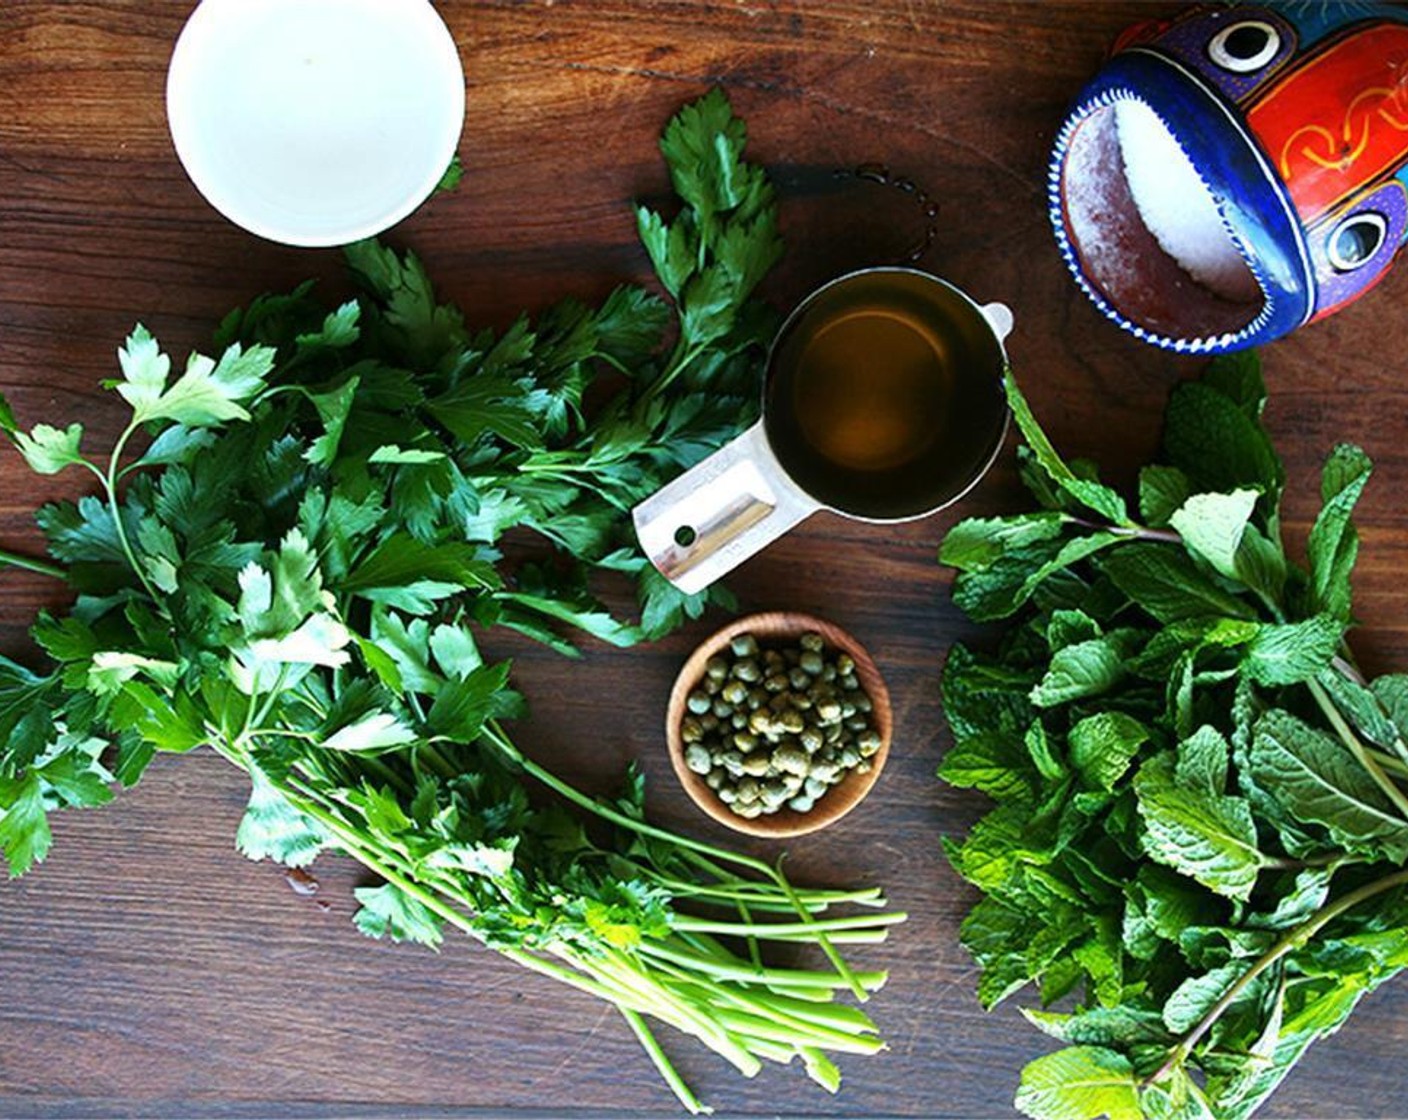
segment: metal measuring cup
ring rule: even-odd
[[[634,507],[636,534],[647,557],[668,580],[687,594],[702,590],[816,511],[825,509],[853,520],[890,523],[921,518],[945,508],[968,492],[990,467],[1002,445],[1009,417],[1001,382],[1006,359],[1003,343],[1014,323],[1010,310],[1001,303],[978,304],[950,283],[915,268],[879,267],[848,273],[818,288],[797,306],[780,329],[768,353],[761,420],[734,440]],[[839,458],[828,441],[825,454],[808,428],[809,393],[826,389],[829,425],[848,422],[846,393],[859,414],[871,406],[875,380],[885,378],[889,346],[880,346],[871,356],[856,355],[853,336],[847,369],[827,368],[826,346],[863,326],[860,316],[876,316],[880,339],[892,338],[898,350],[911,345],[904,332],[913,331],[915,347],[931,346],[946,378],[936,378],[930,395],[910,385],[914,414],[887,401],[890,424],[943,417],[938,430],[917,432],[923,453],[887,455],[883,430],[869,443],[862,429]]]

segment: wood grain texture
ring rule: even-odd
[[[1164,394],[1198,365],[1140,345],[1100,318],[1064,273],[1043,211],[1044,166],[1063,109],[1122,26],[1177,4],[899,0],[445,0],[439,6],[461,46],[468,82],[464,186],[426,206],[391,235],[424,255],[443,292],[490,326],[569,294],[589,299],[647,271],[628,205],[666,189],[654,142],[671,111],[715,82],[726,86],[779,186],[789,254],[765,292],[782,307],[842,268],[894,259],[923,225],[910,199],[832,172],[876,160],[917,181],[942,206],[937,241],[924,263],[984,300],[1004,299],[1017,315],[1009,350],[1036,409],[1062,448],[1098,458],[1124,484],[1153,446]],[[0,1116],[673,1115],[673,1100],[614,1013],[464,942],[436,953],[364,941],[348,922],[356,868],[328,859],[316,897],[299,897],[274,867],[244,862],[230,847],[245,795],[239,776],[211,756],[161,760],[141,786],[104,811],[60,819],[52,858],[26,880],[0,887]],[[175,353],[204,343],[221,314],[255,294],[313,276],[338,285],[337,255],[269,246],[224,223],[185,181],[164,128],[165,65],[191,0],[5,0],[0,6],[0,385],[24,420],[82,418],[98,441],[115,433],[120,411],[96,389],[138,317]],[[1046,1047],[1013,1008],[982,1014],[956,930],[972,898],[939,858],[940,838],[962,831],[982,809],[979,799],[941,787],[932,774],[946,743],[936,685],[946,646],[975,630],[952,609],[934,548],[954,513],[910,525],[868,528],[821,515],[750,563],[732,580],[744,608],[813,610],[854,632],[883,666],[895,703],[895,746],[875,793],[837,827],[792,843],[789,866],[800,880],[884,884],[912,921],[859,959],[893,974],[871,1007],[892,1048],[878,1059],[844,1062],[844,1092],[829,1098],[792,1070],[771,1069],[751,1083],[688,1041],[666,1040],[682,1071],[725,1114],[861,1116],[1009,1116],[1018,1067]],[[1408,352],[1408,267],[1356,306],[1267,350],[1270,425],[1288,462],[1290,535],[1302,539],[1314,510],[1320,456],[1339,438],[1360,440],[1379,466],[1361,510],[1359,657],[1373,672],[1408,664],[1408,514],[1398,496],[1408,484],[1403,355]],[[671,776],[660,727],[671,680],[690,647],[721,621],[712,617],[649,649],[593,649],[576,665],[516,644],[517,680],[536,710],[520,737],[534,754],[599,789],[639,758],[658,819],[713,839],[739,842],[692,807]],[[1407,1114],[1408,984],[1370,997],[1343,1033],[1313,1051],[1264,1115],[1362,1117]],[[34,548],[33,504],[81,485],[68,475],[38,482],[8,457],[0,461],[0,548]],[[51,583],[6,573],[0,649],[22,657],[34,609],[60,601]],[[1012,509],[1020,501],[1010,454],[964,506],[964,514]]]

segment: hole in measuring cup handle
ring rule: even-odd
[[[693,467],[635,507],[631,514],[638,540],[648,559],[671,583],[689,595],[701,591],[822,506],[789,480],[770,449],[761,421],[726,446]]]

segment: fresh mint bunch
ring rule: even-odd
[[[648,1017],[695,1036],[750,1077],[767,1061],[800,1060],[811,1077],[834,1092],[840,1076],[830,1054],[871,1054],[883,1047],[868,1016],[834,997],[868,998],[885,974],[854,971],[837,946],[882,940],[902,913],[832,914],[837,906],[884,907],[879,890],[796,890],[775,866],[660,830],[646,822],[638,777],[614,803],[586,797],[519,750],[502,725],[523,709],[506,665],[481,653],[481,638],[504,626],[576,654],[564,628],[622,646],[666,631],[707,603],[675,592],[642,558],[629,535],[629,507],[735,434],[756,404],[767,313],[749,294],[778,253],[771,193],[761,172],[742,161],[742,127],[717,92],[683,111],[667,130],[665,152],[684,199],[675,227],[695,262],[681,287],[678,269],[664,277],[673,305],[638,287],[620,287],[595,309],[570,300],[498,334],[469,327],[459,309],[438,301],[421,262],[368,241],[347,250],[360,293],[335,308],[322,305],[308,285],[233,312],[217,332],[218,360],[194,354],[180,373],[141,326],[118,352],[121,377],[109,384],[131,413],[115,444],[95,451],[80,424],[23,428],[0,401],[0,424],[32,471],[89,473],[93,492],[37,511],[51,559],[0,558],[65,580],[77,596],[69,612],[39,617],[31,632],[49,661],[37,671],[0,657],[0,847],[14,876],[43,859],[51,844],[48,813],[110,801],[113,783],[134,784],[156,753],[210,749],[249,775],[252,794],[235,842],[245,855],[302,867],[328,850],[359,860],[382,884],[358,890],[357,926],[368,935],[435,946],[449,930],[472,935],[522,965],[613,1003],[685,1107],[704,1110],[655,1040]],[[587,577],[600,569],[636,578],[641,620],[617,619],[592,594]],[[821,948],[824,967],[770,968],[763,947],[802,942]],[[500,545],[509,531],[540,546],[535,559],[509,564]],[[559,795],[546,807],[529,799],[529,778]]]
[[[1032,984],[1047,1010],[1023,1010],[1031,1022],[1068,1046],[1026,1066],[1017,1095],[1017,1107],[1040,1120],[1241,1120],[1263,1103],[1312,1043],[1338,1029],[1362,997],[1408,964],[1408,674],[1363,677],[1344,639],[1353,621],[1350,579],[1359,544],[1350,515],[1370,475],[1370,462],[1359,448],[1341,444],[1328,458],[1304,567],[1286,556],[1279,521],[1285,472],[1261,421],[1266,395],[1255,354],[1214,360],[1202,378],[1175,388],[1166,411],[1162,459],[1140,472],[1137,515],[1088,463],[1065,463],[1045,436],[1009,374],[1007,393],[1023,435],[1022,472],[1037,504],[1031,512],[961,522],[945,539],[940,560],[959,569],[953,597],[973,618],[1005,621],[1006,631],[995,653],[954,646],[944,672],[944,702],[954,741],[939,770],[949,783],[986,792],[997,805],[946,850],[955,869],[985,894],[962,925],[962,940],[982,968],[978,995],[987,1007]]]

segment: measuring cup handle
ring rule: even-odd
[[[788,479],[770,448],[761,421],[720,450],[693,467],[635,507],[631,513],[642,549],[653,565],[675,586],[689,594],[702,590],[786,532],[821,506]]]

